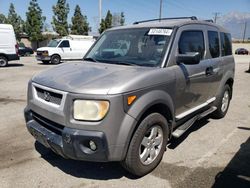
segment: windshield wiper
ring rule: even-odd
[[[139,66],[136,64],[124,61],[110,61],[111,64],[126,65],[131,66]]]
[[[99,62],[93,58],[89,57],[87,58],[82,59],[84,60],[94,62]]]

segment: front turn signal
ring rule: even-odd
[[[135,95],[131,96],[128,96],[127,100],[127,104],[130,105],[135,101],[136,97]]]

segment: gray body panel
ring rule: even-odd
[[[130,29],[144,27],[170,27],[175,29],[169,46],[166,51],[161,67],[146,67],[119,65],[101,63],[85,62],[78,62],[60,65],[47,71],[41,73],[33,77],[29,85],[27,110],[33,111],[42,116],[56,123],[72,129],[90,131],[101,131],[105,136],[107,140],[109,156],[107,161],[120,161],[124,159],[131,139],[138,123],[147,110],[156,105],[161,104],[169,115],[168,119],[170,128],[170,134],[175,127],[176,123],[183,114],[188,114],[201,105],[205,104],[209,105],[217,98],[226,82],[230,79],[234,79],[234,61],[233,56],[220,57],[212,59],[209,50],[207,36],[207,30],[211,30],[220,32],[225,30],[219,26],[210,23],[197,21],[170,21],[166,22],[147,23],[130,26],[114,28],[110,30],[121,29]],[[204,56],[200,63],[193,65],[177,64],[176,57],[178,54],[178,41],[183,30],[199,30],[203,31],[205,46],[205,51]],[[106,100],[110,101],[110,108],[105,118],[99,122],[78,121],[73,118],[73,101],[77,99]],[[63,95],[63,103],[59,106],[54,106],[37,99],[34,95],[34,85]],[[131,106],[127,106],[127,97],[133,95],[138,96]],[[213,68],[213,74],[206,76],[206,70],[209,66]]]

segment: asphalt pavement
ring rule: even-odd
[[[43,65],[36,61],[34,57],[22,57],[20,61],[10,62],[10,66],[5,68],[0,68],[0,187],[72,187],[76,188],[81,187],[89,187],[93,188],[102,187],[145,187],[164,187],[183,188],[190,187],[194,188],[211,187],[217,188],[226,187],[250,187],[250,84],[250,73],[245,72],[249,68],[250,56],[235,56],[236,64],[236,70],[233,99],[230,106],[228,113],[224,119],[216,120],[208,118],[201,120],[193,125],[191,129],[180,138],[171,141],[160,165],[151,173],[141,178],[137,178],[124,171],[122,167],[117,163],[95,163],[70,160],[64,159],[35,141],[26,129],[23,114],[23,110],[26,104],[26,99],[27,83],[32,76],[42,71],[55,66],[53,65]]]

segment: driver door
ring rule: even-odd
[[[210,70],[207,69],[209,62],[206,57],[206,27],[199,25],[188,25],[182,27],[177,31],[176,40],[176,57],[180,54],[187,54],[190,52],[199,52],[201,56],[201,61],[197,64],[185,64],[180,62],[178,63],[176,62],[177,66],[176,71],[177,78],[176,93],[176,118],[180,119],[193,112],[203,107],[206,103],[209,97],[209,80],[206,73]]]
[[[69,40],[64,40],[60,43],[59,47],[61,58],[62,59],[72,59],[71,54],[72,53]]]

